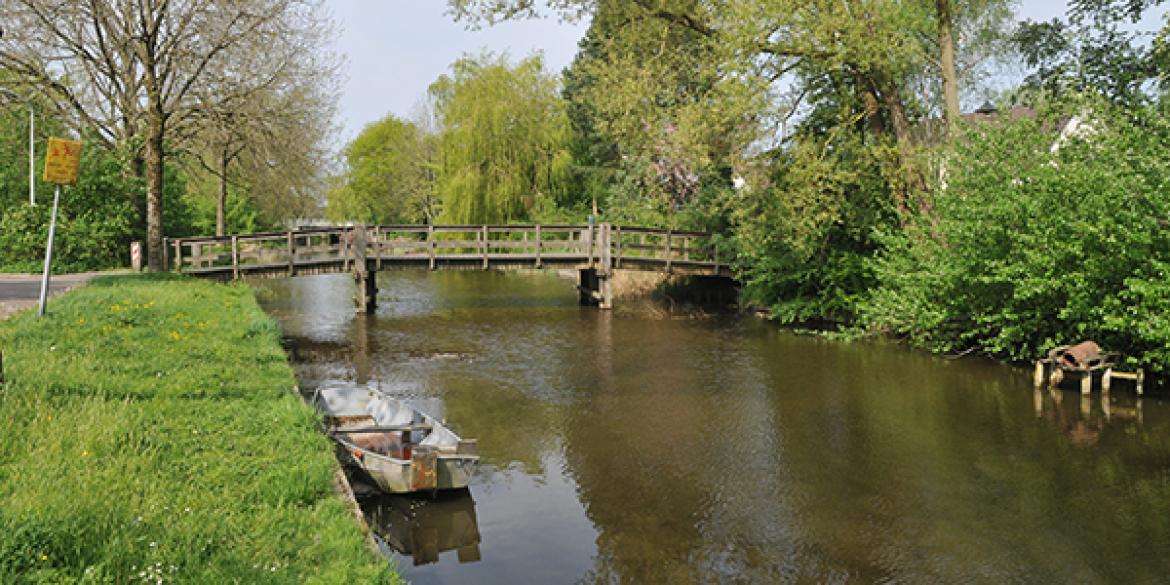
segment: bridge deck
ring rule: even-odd
[[[168,262],[176,271],[200,278],[229,280],[247,277],[271,278],[340,272],[414,269],[449,270],[593,268],[607,272],[613,269],[643,270],[692,275],[732,276],[728,265],[720,260],[711,235],[706,233],[601,225],[572,226],[385,226],[322,228],[235,236],[171,239],[167,241]]]

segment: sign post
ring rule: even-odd
[[[54,198],[46,249],[39,303],[39,315],[44,317],[49,285],[55,230],[61,186],[76,184],[81,152],[81,142],[49,137],[46,154],[43,181],[47,183],[55,184]]]

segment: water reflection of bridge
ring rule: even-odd
[[[411,225],[311,228],[293,231],[228,236],[169,239],[165,243],[166,263],[181,273],[201,278],[232,280],[247,277],[271,278],[352,271],[359,285],[357,297],[359,311],[372,310],[377,293],[375,273],[380,270],[419,269],[437,270],[538,269],[578,269],[582,301],[610,308],[614,297],[612,274],[622,269],[694,276],[731,277],[729,264],[720,258],[711,233],[603,225],[597,225],[461,226]]]

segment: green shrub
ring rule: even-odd
[[[939,352],[975,350],[1014,360],[1029,360],[1055,345],[1093,338],[1106,348],[1130,354],[1132,363],[1164,371],[1170,364],[1170,285],[1165,284],[1170,256],[1170,124],[1161,112],[1150,111],[1119,113],[1100,108],[1087,117],[1093,130],[1081,138],[1064,141],[1056,152],[1051,151],[1062,119],[1055,114],[1036,120],[969,129],[946,159],[947,185],[935,193],[936,217],[882,238],[885,248],[873,265],[880,284],[863,309],[869,328],[893,332]]]

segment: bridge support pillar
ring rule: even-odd
[[[596,306],[601,309],[611,309],[613,304],[613,289],[609,275],[596,269],[579,269],[578,289],[580,296],[580,304],[584,306]]]
[[[359,313],[373,313],[376,308],[376,301],[378,290],[376,282],[376,271],[368,271],[364,273],[355,272],[355,297],[356,311]]]
[[[368,258],[368,235],[365,226],[359,225],[354,228],[352,234],[353,243],[351,247],[353,259],[353,273],[356,285],[355,290],[355,300],[357,313],[372,313],[376,310],[377,286],[376,278],[377,270],[371,268]]]

